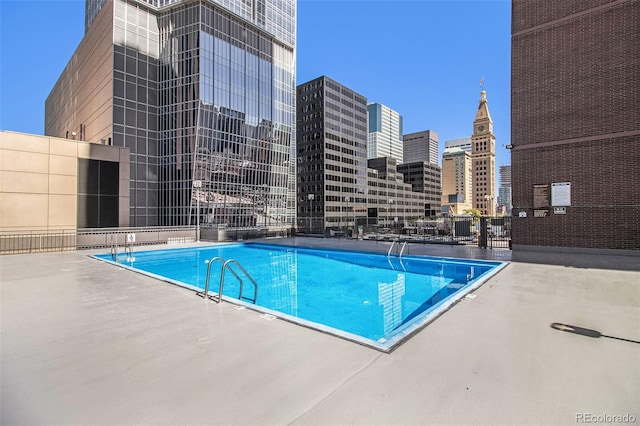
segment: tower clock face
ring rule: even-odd
[[[483,132],[485,130],[485,126],[484,125],[480,125],[477,127],[477,131],[479,132]]]

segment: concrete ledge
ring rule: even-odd
[[[561,265],[572,267],[605,269],[626,270],[640,270],[640,250],[623,250],[609,249],[564,247],[517,245],[513,244],[512,260],[517,262],[536,263],[540,264]]]

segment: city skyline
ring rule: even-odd
[[[510,1],[326,1],[302,0],[298,3],[297,85],[325,74],[367,97],[368,102],[378,102],[386,105],[403,115],[404,134],[431,129],[440,135],[439,160],[446,140],[471,136],[472,123],[480,96],[480,80],[484,82],[497,140],[497,165],[510,164],[510,156],[504,146],[509,144],[510,48]],[[43,134],[44,101],[84,34],[84,0],[65,1],[4,1],[0,3],[2,20],[1,47],[1,94],[0,129],[29,133]],[[31,26],[24,26],[20,19],[29,10]],[[318,27],[330,29],[318,37]],[[32,34],[33,27],[41,29]],[[20,45],[11,41],[21,39]]]

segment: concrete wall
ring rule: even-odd
[[[119,189],[119,226],[128,226],[129,192],[129,149],[65,139],[5,131],[0,134],[0,231],[14,231],[18,232],[47,231],[66,229],[75,229],[77,225],[78,158],[120,162]]]

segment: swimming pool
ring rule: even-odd
[[[223,300],[262,311],[268,314],[339,336],[387,352],[501,269],[506,264],[498,262],[417,256],[390,256],[376,253],[308,248],[256,243],[235,243],[202,247],[139,251],[132,257],[122,253],[114,260],[110,253],[93,257],[126,267],[181,286],[200,291],[204,290],[209,260],[214,258],[235,259],[257,283],[258,289],[255,304],[247,299],[253,299],[254,289],[250,282],[233,263],[231,272],[236,271],[243,282],[243,299],[239,301],[240,283],[227,269],[225,274]],[[209,292],[217,294],[223,261],[217,261],[211,264]]]

